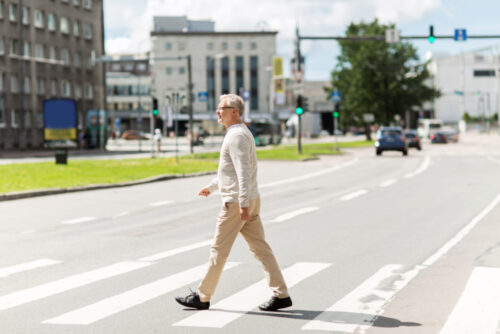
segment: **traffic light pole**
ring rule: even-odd
[[[301,131],[302,125],[301,127],[302,120],[301,122],[302,116],[303,115],[298,115],[298,127],[297,134],[298,138],[297,143],[298,144],[297,148],[297,152],[298,154],[302,154],[301,139],[302,134]]]

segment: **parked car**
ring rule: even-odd
[[[404,133],[408,146],[409,147],[414,147],[420,150],[422,149],[421,140],[418,134],[417,130],[406,130]]]
[[[405,136],[401,127],[381,127],[377,132],[376,136],[375,147],[376,151],[376,155],[381,155],[383,151],[398,151],[402,152],[405,157],[408,153],[408,145]]]
[[[139,139],[139,137],[144,140],[145,139],[149,139],[150,137],[151,136],[147,136],[144,132],[136,130],[127,130],[123,132],[121,136],[122,139],[131,140],[135,140]]]

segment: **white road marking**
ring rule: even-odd
[[[174,203],[174,201],[168,200],[164,201],[161,201],[148,204],[151,206],[160,206]]]
[[[6,277],[13,274],[35,269],[56,264],[61,263],[61,261],[49,259],[40,259],[38,260],[37,260],[21,264],[3,268],[0,268],[0,277]]]
[[[82,218],[78,218],[61,222],[61,224],[68,224],[66,225],[77,224],[87,222],[88,222],[98,219],[95,217],[80,217]]]
[[[61,315],[44,321],[42,323],[51,324],[87,325],[148,301],[186,285],[194,282],[202,278],[206,272],[206,265],[201,265],[136,288],[87,306]],[[239,264],[235,262],[227,262],[223,270],[231,269]]]
[[[322,313],[315,319],[309,322],[302,327],[303,330],[319,330],[335,332],[352,333],[358,330],[362,334],[369,328],[380,314],[383,313],[383,307],[402,289],[407,285],[410,280],[414,278],[423,267],[417,267],[405,273],[401,273],[402,265],[392,265],[383,266],[380,270],[344,297]],[[348,315],[342,318],[342,314],[349,314],[350,313],[354,314],[351,317],[354,321],[349,322]]]
[[[195,249],[203,247],[211,244],[213,240],[209,239],[204,241],[199,242],[189,245],[173,249],[163,252],[145,257],[144,257],[138,260],[142,261],[151,262],[156,261],[175,255]]]
[[[259,185],[259,189],[281,185],[289,183],[294,183],[298,181],[301,181],[315,177],[320,176],[324,174],[330,173],[349,166],[357,162],[360,158],[356,158],[343,164],[329,168],[324,169],[319,171],[291,178]]]
[[[441,331],[440,334],[459,334],[478,333],[491,334],[498,333],[498,326],[500,318],[500,268],[482,267],[476,267],[473,271],[462,295]]]
[[[0,310],[5,310],[34,301],[60,293],[86,285],[108,278],[142,268],[151,265],[151,263],[141,262],[121,262],[112,265],[69,277],[23,290],[5,295],[0,297]]]
[[[228,324],[259,305],[270,293],[267,284],[267,280],[262,280],[212,306],[213,311],[201,311],[196,313],[191,316],[172,325],[174,326],[207,327],[217,328],[221,328]],[[296,263],[282,272],[287,283],[288,287],[292,287],[303,280],[330,266],[332,264],[324,263]]]
[[[387,180],[379,184],[380,187],[387,187],[397,182],[397,180],[395,179],[389,179],[391,180]]]
[[[430,156],[425,156],[424,160],[417,170],[414,171],[414,172],[406,174],[404,177],[406,178],[410,178],[415,176],[423,172],[429,167],[431,159],[430,160]]]
[[[319,209],[319,207],[307,207],[301,209],[284,214],[277,217],[270,221],[271,222],[283,222],[297,216],[307,213],[315,211]]]
[[[340,200],[344,201],[351,200],[355,198],[365,194],[369,192],[367,191],[369,190],[363,189],[356,191],[352,193],[345,195],[340,198]]]
[[[122,212],[113,216],[112,219],[114,219],[122,217],[127,215],[130,213],[127,211],[123,212]]]
[[[20,232],[22,233],[20,234],[31,234],[35,232],[35,230],[25,230]]]
[[[450,240],[444,245],[435,253],[426,260],[424,261],[423,265],[428,266],[432,265],[435,262],[443,255],[446,253],[466,236],[477,224],[481,220],[500,202],[500,194],[495,197],[495,198],[492,202],[476,216]]]

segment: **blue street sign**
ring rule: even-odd
[[[198,98],[199,102],[208,102],[208,92],[204,91],[200,91],[202,92],[198,92]]]
[[[249,100],[250,96],[250,95],[249,91],[245,90],[244,92],[243,90],[243,97],[244,101],[245,101]]]
[[[330,100],[335,103],[341,101],[341,92],[339,91],[333,91],[330,96]]]
[[[454,40],[457,41],[465,41],[467,38],[467,34],[466,29],[455,29],[454,32]]]

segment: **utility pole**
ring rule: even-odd
[[[25,103],[25,96],[24,92],[25,84],[25,76],[26,74],[24,57],[29,55],[24,55],[24,43],[23,10],[23,0],[20,0],[20,5],[19,12],[20,10],[19,29],[20,51],[21,55],[20,62],[21,67],[20,90],[20,109],[18,123],[19,121],[19,135],[20,147],[23,151],[26,147],[26,135],[24,119],[25,120],[24,114],[26,108]]]
[[[187,60],[188,82],[188,111],[189,115],[190,133],[190,153],[192,154],[194,153],[193,146],[194,135],[193,130],[193,114],[192,87],[193,89],[192,80],[192,74],[191,55],[187,55]]]

